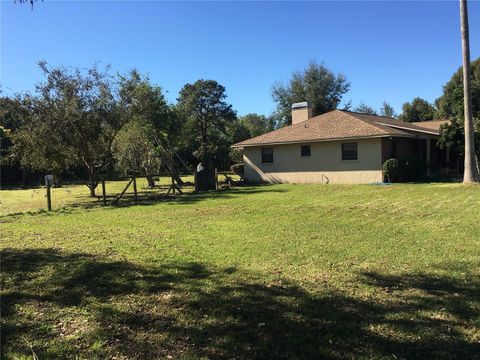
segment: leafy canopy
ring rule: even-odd
[[[387,117],[396,118],[397,116],[397,115],[394,109],[390,104],[385,101],[385,103],[384,101],[380,110],[380,115],[383,116]]]
[[[411,122],[426,121],[433,120],[435,117],[436,110],[434,106],[427,101],[419,97],[415,97],[411,102],[407,102],[403,104],[402,109],[402,113],[399,117],[400,120]]]
[[[114,143],[114,154],[117,169],[124,173],[134,173],[145,175],[158,174],[166,156],[166,150],[170,145],[170,141],[175,133],[174,117],[163,95],[160,87],[152,85],[148,77],[143,77],[136,71],[132,71],[129,78],[121,77],[123,84],[121,91],[121,96],[132,105],[128,107],[128,121],[116,137]],[[152,179],[149,185],[153,185]]]
[[[364,103],[362,103],[353,109],[355,110],[353,111],[360,113],[372,115],[378,115],[377,111],[372,107]]]
[[[76,167],[82,167],[87,175],[88,179],[87,185],[90,189],[91,195],[95,195],[94,189],[98,184],[98,174],[112,163],[112,144],[116,135],[126,121],[132,104],[129,99],[122,96],[122,90],[129,82],[128,77],[116,78],[110,74],[108,66],[101,71],[96,65],[85,71],[78,68],[50,67],[43,60],[39,65],[45,77],[44,81],[37,85],[32,107],[31,115],[28,120],[16,133],[14,139],[16,152],[23,166],[36,170],[50,171],[57,173]]]
[[[276,115],[280,120],[282,125],[287,125],[291,123],[291,104],[298,102],[308,101],[312,107],[312,112],[313,116],[319,115],[328,112],[337,108],[341,101],[343,96],[350,89],[350,84],[343,74],[336,74],[325,66],[312,60],[303,71],[297,71],[292,74],[290,79],[286,84],[279,82],[273,85],[272,90],[272,95],[273,99],[276,103]]]
[[[185,119],[185,123],[183,135],[184,139],[184,146],[194,149],[194,156],[208,166],[212,165],[212,161],[228,154],[228,146],[229,146],[227,129],[236,119],[236,114],[231,105],[226,102],[227,95],[224,87],[220,84],[213,80],[205,80],[201,79],[192,84],[187,84],[181,89],[178,100],[177,107],[179,114]]]
[[[248,133],[248,137],[255,137],[266,133],[275,130],[275,122],[272,117],[267,117],[264,115],[260,115],[255,113],[251,113],[246,115],[238,117],[238,122],[244,127]]]
[[[444,119],[463,119],[464,113],[463,75],[462,67],[460,67],[453,75],[449,81],[443,86],[443,94],[436,100],[437,112],[437,118]],[[480,57],[474,61],[471,62],[471,79],[472,101],[472,114],[474,119],[480,119]]]
[[[443,95],[436,100],[437,112],[437,118],[444,119],[450,119],[450,124],[442,125],[439,141],[439,145],[444,148],[454,151],[464,155],[464,108],[463,85],[463,78],[462,67],[460,67],[443,87]],[[471,75],[472,79],[471,83],[472,97],[472,111],[474,123],[474,139],[477,162],[480,158],[480,57],[471,63]]]

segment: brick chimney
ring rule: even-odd
[[[305,121],[312,117],[312,109],[308,102],[304,101],[306,102],[301,102],[292,104],[292,125]]]

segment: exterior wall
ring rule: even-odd
[[[300,152],[301,144],[273,145],[274,163],[262,163],[261,154],[261,147],[245,147],[243,153],[245,168],[245,176],[248,181],[253,182],[288,183],[369,183],[382,181],[383,177],[381,167],[382,147],[380,138],[342,141],[335,141],[311,143],[311,157],[301,157]],[[358,160],[342,161],[341,143],[357,142]]]

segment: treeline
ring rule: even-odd
[[[418,97],[403,105],[400,115],[386,101],[379,110],[362,103],[355,107],[343,98],[351,86],[344,74],[336,74],[322,64],[312,61],[301,71],[294,72],[286,83],[274,83],[271,92],[277,108],[270,116],[255,114],[239,116],[227,99],[226,88],[214,80],[199,80],[182,88],[175,104],[168,104],[161,88],[136,70],[123,74],[112,74],[109,67],[101,69],[96,66],[84,71],[77,68],[51,67],[44,62],[38,63],[45,78],[32,93],[0,97],[0,120],[2,183],[25,183],[29,174],[53,173],[56,179],[74,179],[85,180],[93,196],[100,177],[135,173],[145,175],[173,171],[191,173],[200,161],[208,168],[228,169],[233,163],[241,161],[240,153],[229,147],[234,143],[259,135],[291,123],[291,103],[307,101],[312,105],[314,116],[339,108],[365,113],[398,118],[405,121],[423,121],[435,119],[447,119],[452,122],[442,129],[440,145],[463,154],[463,80],[461,67],[443,87],[443,94],[432,104]],[[477,154],[480,149],[480,58],[471,63],[473,116],[475,124]],[[148,182],[153,186],[153,177]]]
[[[178,172],[191,173],[198,162],[202,162],[205,166],[226,169],[234,162],[239,160],[239,155],[230,148],[231,144],[272,130],[275,126],[270,117],[254,114],[238,117],[231,104],[227,102],[226,89],[214,80],[199,80],[192,84],[186,84],[181,90],[176,104],[168,104],[161,88],[151,82],[149,78],[135,70],[122,74],[113,75],[109,67],[102,69],[95,66],[83,72],[79,68],[51,67],[45,62],[39,62],[45,80],[37,85],[34,93],[0,98],[2,166],[2,183],[21,183],[28,171],[35,173],[52,173],[56,179],[85,179],[92,196],[101,176],[136,173],[144,175],[170,172],[174,166]],[[153,178],[149,178],[150,185],[154,185]]]

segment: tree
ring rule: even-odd
[[[460,67],[452,76],[450,80],[443,86],[443,94],[436,100],[437,110],[436,117],[442,119],[449,119],[451,123],[443,126],[441,130],[439,141],[439,145],[443,148],[454,151],[463,156],[465,152],[464,112],[465,106],[464,100],[463,77],[463,67]],[[475,151],[477,158],[477,163],[480,156],[480,58],[471,63],[471,80],[472,108]]]
[[[465,138],[464,171],[463,183],[470,183],[480,181],[479,176],[479,172],[475,157],[474,131],[472,109],[471,83],[470,72],[470,57],[469,36],[468,13],[467,3],[466,0],[460,0],[461,33],[462,43],[463,74],[464,86],[464,128]]]
[[[308,101],[312,107],[312,112],[313,116],[319,115],[328,112],[337,108],[341,101],[343,96],[350,89],[350,84],[342,73],[337,75],[323,65],[312,60],[303,71],[299,71],[293,72],[290,79],[287,84],[279,82],[273,85],[272,90],[272,96],[277,105],[276,110],[276,115],[282,122],[281,126],[291,124],[291,104],[298,102]]]
[[[114,155],[116,159],[116,168],[125,173],[132,172],[136,174],[141,174],[146,176],[149,188],[153,188],[155,184],[154,178],[150,175],[157,175],[162,164],[162,149],[158,147],[149,135],[148,127],[144,128],[139,121],[131,121],[121,129],[115,141],[115,150]]]
[[[438,144],[440,148],[449,150],[457,153],[462,156],[464,156],[465,150],[464,146],[465,142],[464,121],[461,119],[452,118],[449,124],[445,124],[441,126],[440,131],[440,136],[438,140]],[[474,122],[474,139],[476,154],[477,159],[480,158],[480,119],[476,119]]]
[[[372,115],[378,115],[377,111],[372,107],[362,102],[362,103],[355,108],[354,111],[360,113]]]
[[[352,100],[347,100],[349,101],[345,101],[343,104],[342,110],[347,111],[351,111],[352,109]]]
[[[230,137],[230,143],[232,144],[243,141],[252,137],[249,127],[242,122],[238,120],[232,123],[227,129],[228,136]]]
[[[254,113],[251,113],[246,115],[238,117],[238,122],[246,128],[248,132],[248,137],[255,137],[266,133],[275,130],[275,123],[272,117],[268,117]]]
[[[185,118],[184,134],[185,146],[193,150],[195,157],[201,161],[207,168],[211,168],[215,160],[223,156],[227,157],[229,145],[227,129],[236,119],[236,114],[231,105],[226,102],[226,96],[225,88],[214,80],[202,80],[197,81],[193,84],[187,84],[181,89],[177,105],[178,110],[181,116]]]
[[[403,104],[402,109],[402,113],[399,117],[400,120],[411,122],[422,121],[428,121],[434,119],[436,110],[434,106],[427,101],[419,97],[415,97],[411,102],[407,102]]]
[[[28,118],[30,115],[30,111],[29,107],[30,103],[28,96],[23,97],[20,95],[16,95],[13,97],[0,97],[0,126],[2,130],[2,135],[0,138],[0,145],[1,163],[4,164],[4,163],[14,161],[10,153],[10,148],[12,147],[11,134],[16,132]]]
[[[113,157],[111,151],[114,138],[125,122],[128,108],[132,106],[128,98],[122,98],[121,88],[129,83],[125,78],[115,82],[108,69],[101,71],[95,66],[84,72],[63,67],[49,68],[45,61],[38,63],[46,78],[45,82],[37,85],[37,95],[34,100],[33,112],[30,121],[21,128],[14,137],[14,143],[22,164],[33,169],[57,173],[76,166],[85,168],[90,195],[95,197],[95,190],[99,180],[99,174],[112,164]]]
[[[390,104],[385,101],[384,101],[380,110],[380,115],[383,116],[388,117],[395,118],[397,115],[394,109]]]
[[[176,134],[172,113],[163,95],[160,87],[152,85],[148,77],[143,77],[135,70],[130,73],[130,78],[121,77],[123,82],[121,94],[122,98],[132,104],[128,109],[128,122],[120,131],[114,142],[114,154],[116,161],[116,168],[125,173],[132,172],[146,176],[149,187],[155,187],[153,175],[158,174],[161,166],[165,162],[170,144]]]
[[[464,119],[464,99],[463,76],[463,67],[459,67],[457,71],[452,76],[448,82],[443,87],[443,93],[435,102],[437,109],[436,117],[440,119]],[[480,118],[480,58],[479,58],[471,62],[470,71],[471,75],[470,76],[471,81],[470,84],[472,103],[471,111],[474,119]]]
[[[5,96],[0,98],[0,161],[2,182],[17,181],[21,178],[22,184],[25,185],[26,175],[26,169],[20,166],[19,160],[15,155],[13,148],[13,137],[23,124],[27,122],[30,116],[31,100],[28,95],[21,95],[17,94],[12,97]]]

